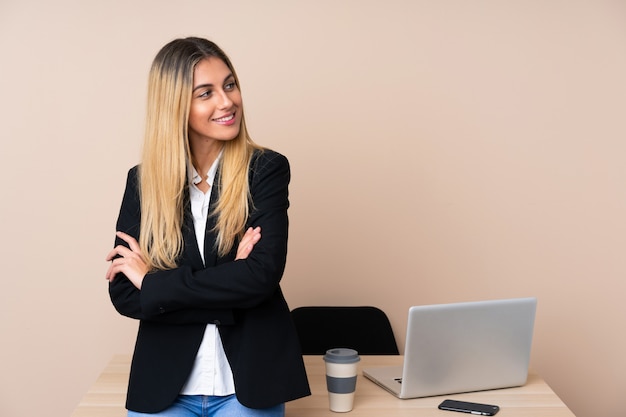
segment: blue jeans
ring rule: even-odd
[[[127,417],[134,417],[148,416],[157,417],[284,417],[286,407],[282,404],[270,408],[262,409],[254,409],[248,408],[239,403],[235,395],[223,396],[180,395],[170,407],[163,411],[149,414],[136,412],[129,410]]]

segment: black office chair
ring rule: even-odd
[[[356,349],[360,355],[398,355],[399,353],[395,338],[388,318],[384,312],[376,307],[366,306],[341,306],[337,307],[327,306],[305,306],[296,308],[291,312],[298,334],[303,354],[324,354],[328,349],[342,347]]]

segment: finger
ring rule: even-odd
[[[107,267],[107,271],[105,275],[105,279],[110,282],[114,279],[113,278],[111,274],[111,267],[110,265],[108,269]]]
[[[115,262],[115,259],[109,266],[109,267],[105,276],[107,280],[111,282],[117,275],[120,271],[121,266],[119,262]]]
[[[256,244],[261,238],[261,234],[260,233],[256,233],[258,234],[253,235],[250,240],[251,240],[252,245]]]
[[[243,246],[239,248],[237,253],[236,260],[240,260],[245,259],[248,257],[252,250],[254,245],[250,244],[249,245]]]
[[[256,233],[260,233],[261,229],[260,226],[256,226],[258,227],[250,227],[246,230],[245,234],[247,235],[251,235]]]
[[[255,234],[241,241],[238,247],[238,255],[245,257],[249,254],[252,249],[260,239],[261,238],[260,234]]]
[[[260,229],[256,228],[253,233],[254,234],[250,234],[243,239],[238,246],[236,260],[245,259],[249,256],[257,242],[261,239]]]
[[[241,240],[240,244],[246,245],[247,244],[255,238],[255,236],[260,234],[260,229],[256,228],[257,229],[249,228],[244,235]]]
[[[118,255],[124,257],[128,257],[132,256],[133,252],[132,250],[122,245],[118,245],[112,250],[107,254],[106,261],[110,261],[117,257]]]
[[[251,244],[243,248],[243,253],[244,257],[245,257],[249,256],[254,246]]]
[[[136,239],[128,234],[121,231],[116,231],[116,235],[127,243],[132,251],[139,253],[141,253],[140,247]]]
[[[250,239],[252,235],[251,228],[249,228],[242,237],[238,245],[240,249],[243,245],[244,247]]]
[[[119,266],[114,266],[112,265],[108,270],[106,275],[105,278],[110,282],[112,282],[118,274],[119,273],[121,272]]]
[[[251,230],[245,234],[249,237],[247,238],[255,239],[260,237],[261,231],[260,227],[257,227]]]

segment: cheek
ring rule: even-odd
[[[206,118],[199,114],[190,114],[189,118],[188,125],[190,131],[201,132],[205,130],[206,130],[207,121]]]
[[[197,115],[193,113],[190,113],[188,123],[190,129],[195,130],[197,129],[198,125],[199,121],[198,123]]]
[[[241,93],[237,91],[237,92],[233,94],[230,98],[234,105],[241,108],[243,103],[242,102],[242,98]]]
[[[197,105],[190,108],[189,121],[189,125],[191,126],[195,125],[199,125],[206,121],[210,117],[212,113],[208,106]]]

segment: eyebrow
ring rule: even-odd
[[[202,84],[194,87],[192,91],[193,92],[194,92],[199,89],[209,87],[214,87],[214,85],[209,83],[205,84]],[[232,73],[228,73],[230,74],[226,77],[225,76],[224,82],[225,82],[231,78],[235,78],[234,77]]]

